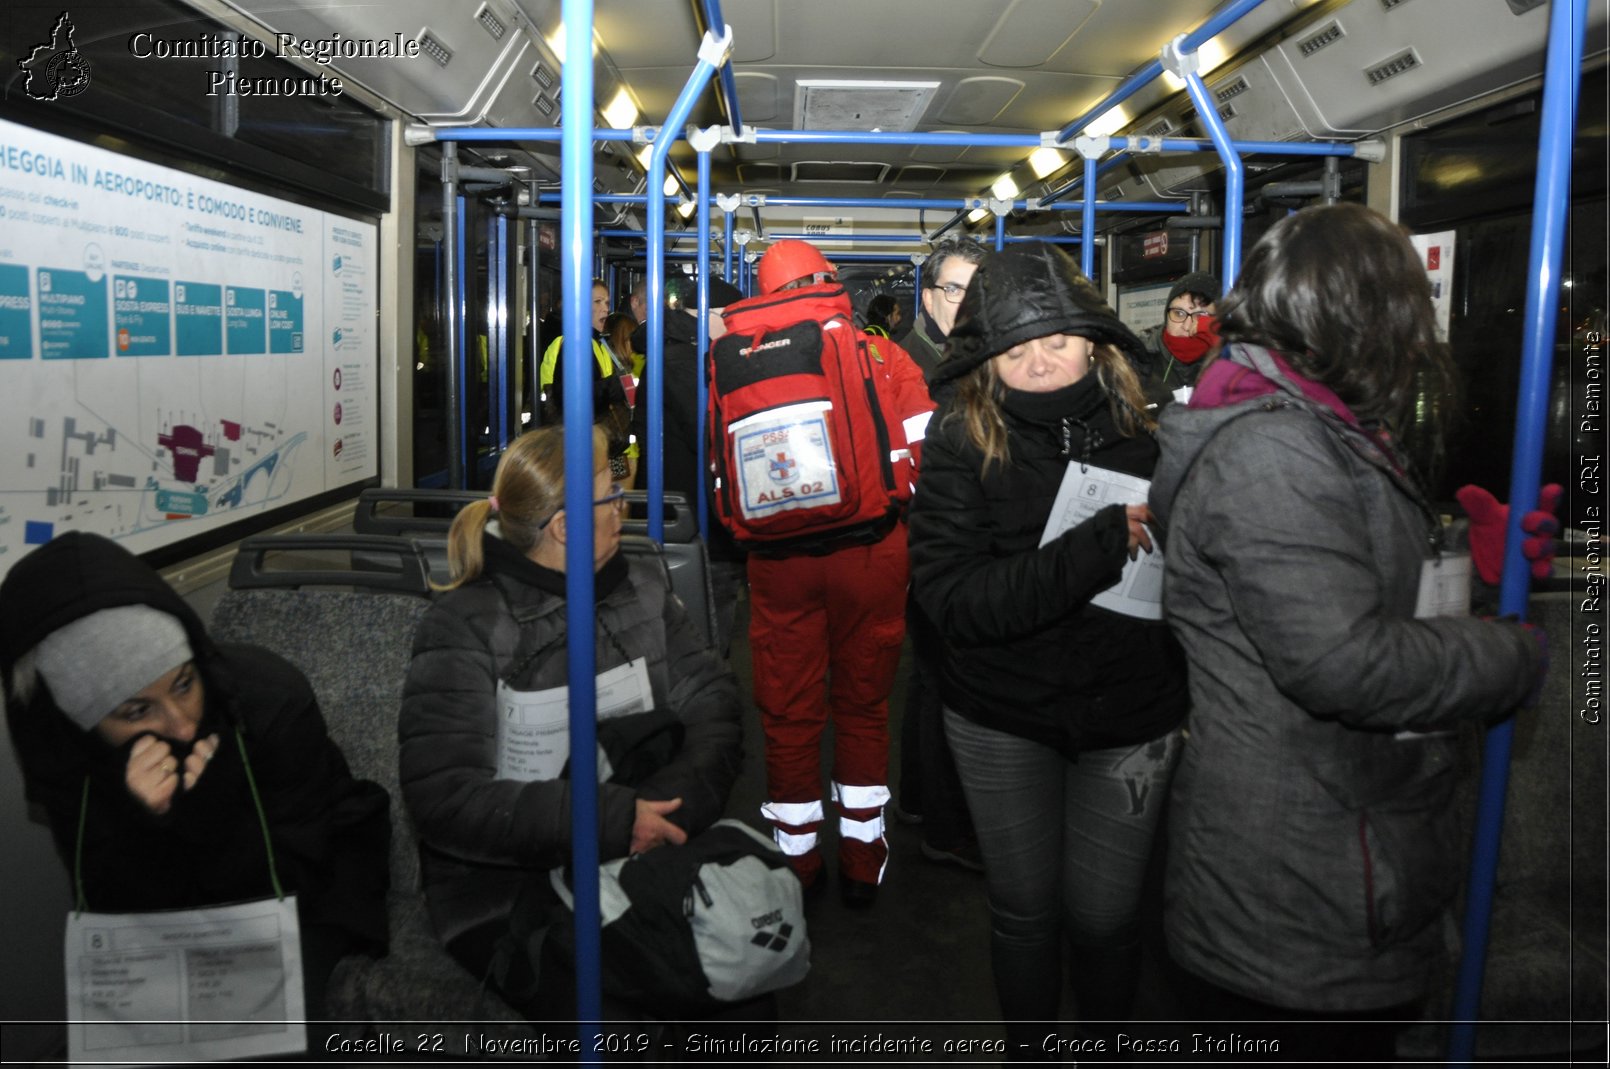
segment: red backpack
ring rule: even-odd
[[[708,453],[715,478],[714,512],[741,546],[770,555],[825,554],[843,546],[879,542],[896,524],[910,495],[913,473],[903,431],[897,425],[893,443],[887,413],[891,412],[888,377],[869,352],[866,336],[854,325],[846,292],[834,282],[750,299],[728,306],[723,317],[728,331],[712,348],[709,376]]]

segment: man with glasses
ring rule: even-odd
[[[900,797],[894,809],[897,820],[923,824],[921,851],[927,859],[982,872],[982,860],[971,818],[942,724],[938,660],[944,654],[940,639],[913,600],[907,599],[907,628],[914,650],[901,728]],[[941,358],[967,285],[987,253],[983,247],[969,240],[948,239],[935,246],[927,261],[919,312],[910,330],[899,339],[930,381]]]
[[[942,355],[947,338],[954,324],[957,310],[968,283],[985,255],[983,247],[969,240],[948,239],[935,246],[925,263],[925,275],[918,314],[908,330],[895,340],[908,352],[929,380]]]
[[[1203,272],[1192,272],[1179,279],[1171,289],[1167,300],[1164,323],[1144,333],[1142,339],[1153,358],[1153,371],[1159,383],[1178,401],[1188,402],[1204,357],[1218,346],[1216,303],[1221,293],[1219,279]]]

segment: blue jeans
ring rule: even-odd
[[[943,718],[982,850],[992,922],[991,951],[997,993],[1010,1038],[1013,1021],[1055,1021],[1061,992],[1063,938],[1072,946],[1071,972],[1081,1020],[1124,1020],[1128,1015],[1139,973],[1139,902],[1153,839],[1183,742],[1178,730],[1142,744],[1083,753],[1073,762],[1043,744],[980,726],[946,707]]]

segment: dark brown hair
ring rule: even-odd
[[[1238,280],[1221,307],[1221,334],[1225,342],[1248,342],[1280,351],[1298,373],[1330,388],[1362,422],[1387,430],[1429,471],[1439,462],[1445,425],[1457,406],[1456,381],[1447,348],[1438,335],[1427,272],[1403,230],[1385,217],[1359,204],[1341,204],[1308,208],[1278,221],[1249,252]]]

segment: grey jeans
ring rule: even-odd
[[[1138,745],[1082,753],[1076,762],[1039,743],[980,726],[946,707],[944,721],[983,854],[991,919],[992,964],[1004,1021],[1055,1021],[1061,992],[1063,938],[1072,946],[1071,974],[1082,1020],[1123,1020],[1128,1014],[1139,972],[1138,908],[1153,839],[1183,742],[1178,730]]]

